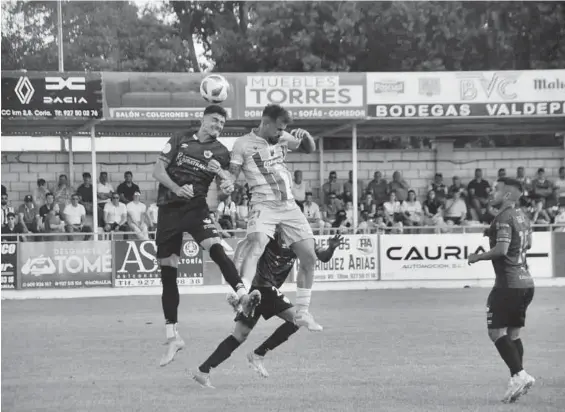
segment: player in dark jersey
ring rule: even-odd
[[[193,375],[193,379],[202,386],[212,388],[209,374],[211,369],[215,368],[231,356],[234,351],[245,341],[261,316],[266,320],[276,315],[285,321],[277,330],[254,351],[247,355],[248,362],[262,377],[269,377],[262,361],[267,352],[273,350],[284,342],[300,328],[295,323],[297,312],[289,299],[280,292],[280,288],[287,278],[296,260],[297,256],[289,246],[282,243],[280,230],[276,230],[274,237],[268,244],[257,265],[257,270],[252,282],[251,290],[260,290],[262,298],[253,315],[247,316],[240,312],[236,315],[234,332],[224,340],[220,344],[212,354],[198,369]],[[339,234],[329,239],[327,248],[322,249],[316,248],[316,254],[318,259],[323,262],[329,262],[335,250],[342,243],[342,238]],[[236,254],[244,252],[245,248],[241,242]]]
[[[167,351],[160,363],[162,367],[172,361],[177,351],[182,349],[185,345],[177,330],[177,317],[179,302],[179,292],[177,284],[177,268],[182,245],[184,232],[188,232],[201,247],[208,250],[211,258],[219,267],[227,283],[236,291],[245,312],[250,314],[260,301],[259,291],[248,294],[233,262],[226,254],[215,226],[209,218],[209,210],[206,200],[210,184],[221,174],[221,168],[228,169],[230,156],[227,148],[217,140],[224,127],[227,115],[225,109],[217,105],[210,105],[204,111],[200,128],[196,133],[186,132],[174,135],[164,147],[156,162],[153,175],[159,181],[158,198],[158,215],[156,241],[157,255],[161,269],[162,293],[162,305],[166,323]],[[224,194],[230,194],[233,190],[233,180],[220,178],[221,183],[220,187]]]
[[[491,250],[482,254],[471,254],[468,258],[468,264],[491,259],[496,278],[494,286],[488,297],[487,304],[487,325],[490,338],[495,345],[500,355],[509,368],[511,377],[508,388],[502,401],[506,403],[514,402],[531,388],[536,381],[523,368],[523,346],[520,336],[520,329],[525,326],[526,311],[534,296],[534,283],[528,268],[526,257],[527,250],[531,248],[532,232],[530,223],[517,204],[523,192],[522,184],[517,180],[509,178],[501,178],[497,182],[490,205],[500,210],[485,234],[489,239]]]

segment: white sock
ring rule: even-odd
[[[296,305],[298,309],[298,311],[308,311],[310,305],[311,297],[311,289],[309,289],[301,288],[297,287],[296,298]]]
[[[166,324],[166,335],[167,339],[171,339],[175,337],[177,332],[177,329],[176,324]]]

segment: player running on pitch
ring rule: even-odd
[[[177,317],[179,302],[179,292],[177,284],[177,271],[183,239],[183,232],[188,232],[203,248],[208,250],[211,258],[219,267],[227,283],[236,291],[245,313],[251,313],[260,301],[259,291],[248,294],[232,260],[227,256],[221,244],[221,239],[213,223],[209,218],[209,211],[206,200],[209,187],[219,171],[215,165],[209,166],[210,160],[227,169],[229,162],[229,152],[225,146],[217,140],[224,127],[227,115],[225,109],[217,105],[210,105],[204,111],[200,128],[196,134],[185,132],[173,136],[164,147],[155,164],[153,175],[159,182],[158,199],[159,207],[156,238],[157,256],[161,269],[162,293],[162,305],[166,323],[167,351],[159,365],[164,366],[172,361],[177,351],[182,349],[185,345],[177,330]],[[233,192],[233,181],[229,179],[222,179],[220,188],[226,194]]]
[[[268,377],[268,373],[263,364],[263,359],[267,352],[273,350],[284,342],[299,329],[296,320],[298,314],[290,301],[279,290],[287,278],[298,256],[283,241],[281,231],[278,227],[274,237],[270,240],[258,263],[250,291],[257,290],[261,292],[262,299],[253,316],[246,316],[239,311],[235,319],[236,323],[233,333],[220,343],[218,347],[193,375],[193,379],[202,386],[212,388],[209,374],[211,369],[215,368],[231,356],[234,351],[245,341],[261,316],[266,320],[275,315],[286,321],[273,334],[254,351],[246,356],[251,367],[264,377]],[[323,262],[328,262],[342,242],[342,235],[337,235],[329,239],[326,249],[316,249],[317,258]],[[245,251],[245,240],[238,245],[234,259],[236,263]]]
[[[251,280],[255,274],[257,264],[267,245],[274,234],[276,225],[281,225],[283,241],[290,246],[299,259],[296,305],[298,309],[296,319],[297,326],[305,326],[310,330],[321,331],[322,327],[316,323],[309,310],[316,258],[314,238],[310,225],[293,198],[292,191],[292,175],[285,164],[285,160],[288,150],[302,151],[309,154],[315,150],[315,143],[313,138],[306,130],[296,129],[289,133],[284,131],[291,121],[289,113],[279,105],[268,105],[263,112],[261,122],[258,128],[237,139],[232,150],[230,165],[230,171],[235,181],[242,170],[251,191],[251,209],[247,228],[248,252],[244,259],[241,272],[243,280]]]
[[[534,296],[534,284],[526,262],[526,251],[531,248],[532,232],[529,220],[516,205],[523,192],[522,184],[515,179],[503,178],[498,180],[491,202],[492,206],[499,209],[499,213],[484,234],[489,237],[491,250],[482,254],[471,254],[468,258],[469,265],[484,260],[491,260],[496,277],[494,286],[487,299],[487,325],[490,338],[495,345],[501,357],[510,369],[511,376],[507,390],[502,401],[506,403],[514,402],[534,385],[535,379],[523,370],[523,346],[520,336],[520,329],[525,326],[526,311]]]

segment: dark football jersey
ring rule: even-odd
[[[173,203],[188,203],[198,207],[205,203],[209,187],[214,180],[216,174],[207,170],[208,162],[213,159],[217,160],[223,169],[228,169],[230,156],[228,149],[222,143],[215,139],[201,143],[193,133],[187,132],[172,136],[158,157],[168,164],[166,170],[172,180],[178,185],[193,184],[194,197],[190,199],[179,198],[173,192],[163,185],[159,184],[157,205]]]
[[[502,210],[498,214],[494,219],[489,230],[489,242],[491,248],[495,246],[497,242],[505,242],[510,244],[506,256],[491,260],[492,262],[496,276],[495,287],[506,288],[529,288],[534,286],[533,280],[529,272],[526,260],[526,255],[531,237],[531,226],[528,219],[521,210],[510,207]]]
[[[273,286],[277,289],[281,287],[287,278],[297,258],[296,254],[288,247],[283,244],[279,236],[275,234],[275,238],[271,239],[259,261],[257,267],[257,271],[252,283],[253,286],[258,287]]]

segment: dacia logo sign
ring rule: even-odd
[[[75,91],[86,91],[86,77],[70,77],[66,78],[62,77],[45,77],[45,89],[48,91],[62,91],[66,90]],[[43,99],[44,104],[87,104],[88,102],[85,97],[77,96],[66,96],[52,95],[50,96],[44,96]]]

